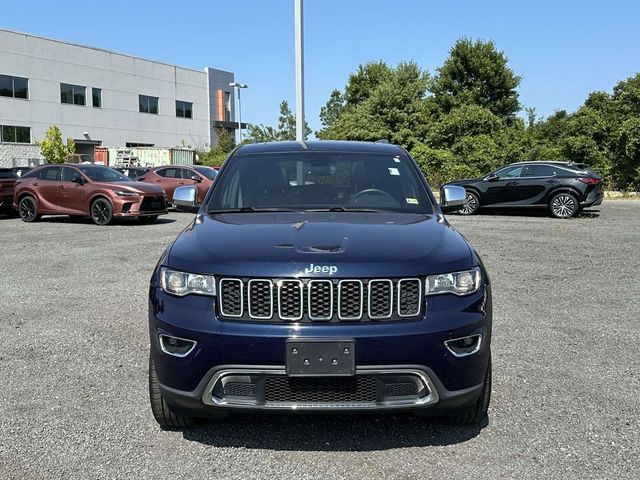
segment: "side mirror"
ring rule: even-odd
[[[499,178],[498,174],[492,173],[485,177],[485,181],[489,181],[489,182],[498,180]]]
[[[466,204],[466,191],[464,187],[450,185],[442,187],[440,193],[440,205],[442,213],[451,213],[459,210]]]
[[[202,179],[198,176],[195,175],[191,177],[191,180],[196,181],[194,182],[201,183],[202,181]]]
[[[178,207],[192,208],[196,206],[197,198],[197,190],[195,186],[183,186],[175,189],[173,196],[173,204]]]
[[[79,175],[74,177],[73,177],[71,181],[74,183],[81,185],[85,185],[85,181],[83,177]]]

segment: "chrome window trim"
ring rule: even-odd
[[[364,308],[364,285],[362,281],[358,279],[343,279],[338,282],[338,302],[337,300],[338,308],[338,318],[341,320],[361,320],[363,316]],[[341,299],[342,283],[345,282],[357,282],[360,287],[360,308],[358,316],[342,316],[341,311]]]
[[[334,305],[333,298],[334,294],[333,289],[333,281],[326,279],[313,279],[309,280],[306,286],[307,292],[307,312],[309,320],[331,320],[333,316],[333,309]],[[321,317],[312,316],[311,311],[311,299],[312,301],[311,292],[311,286],[316,283],[328,283],[330,287],[330,301],[329,316],[325,317],[319,316]]]
[[[273,284],[272,280],[268,279],[252,279],[248,281],[247,288],[247,301],[248,313],[250,318],[265,320],[271,319],[273,316],[274,305],[273,296]],[[251,305],[251,288],[252,282],[267,282],[269,285],[269,292],[270,298],[269,302],[270,310],[269,316],[260,316],[252,314]]]
[[[278,302],[278,315],[281,320],[297,321],[302,319],[304,316],[304,298],[303,281],[296,279],[282,279],[277,282]],[[299,288],[300,294],[300,315],[295,317],[283,316],[282,314],[281,301],[281,297],[282,285],[285,283],[297,283]]]
[[[414,317],[419,316],[422,312],[422,304],[423,300],[422,289],[422,279],[413,277],[411,278],[403,278],[398,280],[397,285],[397,313],[399,317],[404,318]],[[418,311],[414,314],[407,314],[403,315],[400,311],[400,296],[402,287],[402,283],[408,281],[412,281],[417,282],[419,288],[418,295]]]
[[[218,285],[219,287],[219,293],[220,301],[219,299],[220,310],[220,314],[225,317],[234,318],[239,318],[243,316],[244,312],[244,283],[241,279],[233,278],[221,278]],[[229,314],[224,311],[223,300],[223,296],[222,283],[226,281],[235,282],[240,283],[240,314]]]
[[[393,311],[393,302],[394,296],[393,291],[394,285],[392,280],[388,279],[373,279],[368,281],[368,300],[367,304],[368,310],[368,317],[373,320],[384,319],[388,319],[392,317]],[[389,299],[390,304],[389,309],[389,314],[385,316],[373,316],[371,313],[371,288],[373,283],[379,283],[382,282],[386,282],[390,284],[391,292],[390,290]]]

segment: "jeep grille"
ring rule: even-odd
[[[417,318],[423,313],[424,294],[421,280],[417,278],[392,279],[268,279],[223,278],[219,281],[218,308],[220,316],[224,319],[255,321],[322,322],[350,322],[395,320]]]

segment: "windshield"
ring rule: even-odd
[[[81,171],[88,177],[93,181],[98,182],[128,182],[131,180],[119,172],[112,169],[108,167],[102,166],[82,166],[76,167]]]
[[[306,210],[321,210],[328,209],[336,211],[361,210],[380,210],[407,213],[433,213],[433,208],[429,196],[412,161],[406,155],[324,152],[296,152],[243,155],[236,155],[230,158],[224,172],[214,184],[214,189],[208,205],[208,212],[232,211],[240,209],[247,211],[265,209]]]
[[[194,167],[195,170],[199,173],[203,175],[207,178],[211,180],[214,180],[217,175],[218,172],[212,168],[208,167]]]

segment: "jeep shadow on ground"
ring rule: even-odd
[[[371,451],[401,448],[450,445],[465,442],[479,435],[482,429],[488,425],[488,418],[478,425],[468,426],[456,426],[442,419],[417,417],[410,413],[382,415],[263,415],[257,414],[233,415],[217,420],[203,420],[194,427],[182,431],[184,439],[216,447],[231,448],[266,449],[280,451],[325,451],[329,452],[348,451]]]

